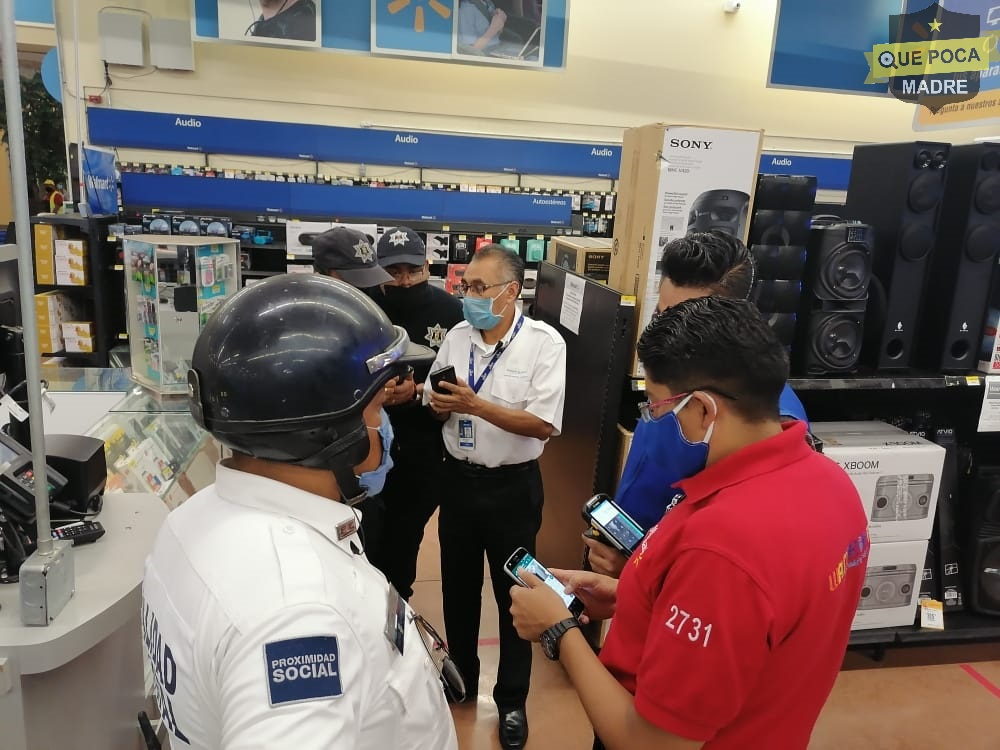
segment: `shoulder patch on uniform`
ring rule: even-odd
[[[286,704],[340,697],[343,693],[339,662],[339,644],[336,636],[314,636],[270,642],[264,645],[264,653],[270,706],[275,707]]]

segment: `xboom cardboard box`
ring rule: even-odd
[[[608,286],[637,299],[638,311],[637,335],[646,327],[657,304],[662,248],[668,242],[691,232],[719,229],[746,240],[762,142],[762,131],[655,124],[625,131]],[[633,354],[632,375],[642,377],[641,367]]]
[[[857,610],[852,623],[852,630],[860,630],[887,627],[900,627],[912,625],[916,617],[923,571],[928,544],[926,540],[875,544],[870,545],[865,578]]]
[[[860,496],[863,507],[869,519],[869,536],[873,543],[905,541],[927,541],[932,534],[946,451],[941,446],[882,422],[881,421],[812,423],[811,429],[823,442],[824,454],[839,464],[852,480]],[[921,571],[925,562],[921,557]]]

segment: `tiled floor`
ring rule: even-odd
[[[849,657],[814,732],[810,750],[998,750],[1000,746],[1000,644],[963,652],[932,653],[924,649],[903,653],[891,652],[886,662],[879,666],[855,654]],[[527,707],[530,727],[528,750],[590,750],[593,735],[581,706],[558,664],[547,661],[536,649],[531,693]],[[453,709],[461,750],[490,750],[500,747],[496,734],[496,710],[491,698],[498,654],[496,609],[488,579],[484,583],[481,646],[482,671],[478,702]],[[428,525],[418,567],[418,582],[411,604],[434,622],[442,624],[436,523],[434,518]],[[959,663],[928,666],[894,666],[894,662],[905,663],[934,659],[959,659]]]

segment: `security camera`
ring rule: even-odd
[[[723,8],[724,12],[732,14],[737,13],[740,9],[742,5],[741,0],[724,0],[723,4]]]

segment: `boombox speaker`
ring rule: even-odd
[[[814,228],[810,234],[805,274],[805,289],[802,296],[796,340],[792,353],[793,366],[801,373],[807,375],[848,372],[856,368],[861,351],[865,321],[866,296],[871,275],[872,229],[867,224],[839,223]]]
[[[990,291],[991,276],[1000,244],[1000,143],[978,143],[951,148],[939,223],[939,229],[927,279],[926,304],[917,344],[917,363],[935,371],[968,371],[976,368],[984,315]]]
[[[930,256],[936,240],[949,148],[947,143],[914,142],[855,146],[846,206],[847,216],[870,224],[874,229],[874,281],[866,322],[865,361],[881,369],[904,369],[910,366]]]
[[[982,614],[1000,616],[1000,523],[983,523],[972,537],[971,564],[970,601],[973,609]]]
[[[803,246],[807,244],[812,217],[811,211],[759,210],[754,210],[749,237],[749,244],[753,246],[758,245]]]
[[[759,174],[754,199],[754,211],[765,209],[788,211],[811,211],[814,205],[817,187],[817,180],[815,176],[776,175],[771,174]]]
[[[806,255],[806,250],[804,246],[753,245],[751,249],[755,262],[757,280],[793,280],[797,281],[802,279]]]
[[[751,295],[751,301],[755,303],[761,313],[768,315],[776,313],[793,315],[797,312],[800,302],[802,283],[798,281],[772,280],[763,280],[755,283]]]

